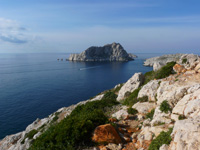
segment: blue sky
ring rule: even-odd
[[[127,51],[135,53],[156,53],[160,52],[167,53],[199,53],[200,45],[200,1],[196,0],[110,0],[27,0],[0,0],[0,53],[21,53],[56,52],[80,52],[91,46],[100,46],[114,42],[119,42]]]

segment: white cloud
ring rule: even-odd
[[[20,44],[26,43],[28,42],[30,37],[28,35],[26,32],[27,29],[19,24],[18,22],[13,20],[2,18],[0,18],[0,38],[1,42],[7,42],[11,43]]]

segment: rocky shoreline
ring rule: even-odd
[[[145,65],[154,65],[152,60],[161,60],[166,59],[161,63],[167,66],[156,68],[157,72],[144,74],[140,73],[135,74],[124,84],[117,85],[110,91],[114,92],[117,96],[116,100],[121,102],[109,109],[109,118],[110,124],[104,124],[96,127],[91,138],[94,142],[99,143],[99,146],[88,147],[88,149],[113,150],[121,150],[148,149],[153,150],[157,149],[164,150],[180,150],[185,149],[194,150],[198,150],[200,146],[200,64],[200,58],[198,55],[190,54],[180,54],[171,57],[167,60],[167,56],[146,61]],[[71,113],[77,106],[84,105],[90,102],[100,101],[104,96],[104,92],[92,99],[67,107],[63,107],[54,113],[43,119],[38,119],[28,126],[25,131],[12,135],[7,136],[0,141],[0,150],[25,150],[30,148],[32,141],[36,139],[50,127],[52,123],[58,123],[71,114]],[[164,76],[163,75],[169,68],[173,70],[170,75]],[[175,58],[176,62],[169,64],[166,63],[172,60],[173,62]],[[32,136],[28,136],[31,132]],[[38,131],[34,133],[32,133],[33,131]],[[169,67],[171,64],[172,68]]]

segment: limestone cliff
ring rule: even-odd
[[[128,54],[124,49],[119,43],[111,43],[113,44],[109,44],[102,46],[104,47],[97,47],[93,46],[91,47],[79,54],[71,54],[68,60],[71,61],[128,61],[133,60],[136,56],[132,54]]]

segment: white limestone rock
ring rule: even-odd
[[[149,101],[156,101],[157,89],[158,89],[161,82],[161,80],[153,80],[149,82],[142,87],[138,94],[138,98],[145,96],[148,96]]]
[[[129,115],[127,111],[127,108],[129,108],[125,106],[120,110],[118,111],[113,114],[112,113],[112,117],[119,119],[117,120],[124,119]]]
[[[173,109],[172,113],[175,114],[179,115],[183,115],[187,117],[194,117],[200,115],[200,89],[199,89],[195,91],[198,87],[197,85],[195,86],[193,86],[189,89],[188,90],[190,94],[185,95],[177,104]],[[191,93],[192,92],[194,93]]]
[[[118,98],[117,96],[117,101],[119,101],[123,99],[124,99],[126,93],[128,92],[132,92],[136,89],[143,83],[144,79],[144,77],[142,73],[135,73],[121,88],[119,91]]]
[[[177,84],[171,84],[170,81],[164,81],[162,82],[161,82],[160,86],[157,91],[157,100],[158,98],[157,104],[159,105],[165,100],[167,100],[171,106],[175,106],[180,99],[187,93],[187,89],[190,87],[186,86],[181,86]]]
[[[198,55],[190,54],[186,54],[182,55],[179,61],[177,62],[182,65],[187,69],[194,69],[196,65],[200,62],[200,57]]]
[[[142,103],[139,102],[135,104],[131,107],[135,109],[140,113],[143,114],[147,114],[149,112],[154,108],[156,107],[155,103],[144,102]]]
[[[200,147],[200,116],[195,117],[197,118],[189,118],[184,120],[180,120],[176,121],[175,125],[174,126],[173,131],[171,135],[173,140],[170,145],[169,148],[171,150],[198,150]]]
[[[164,144],[158,149],[161,150],[168,150],[169,146],[165,144]]]
[[[169,124],[171,121],[170,117],[171,113],[169,112],[167,113],[161,112],[159,105],[158,108],[157,106],[154,113],[153,120],[151,122],[151,126],[152,126],[156,125],[160,123],[164,123]]]

